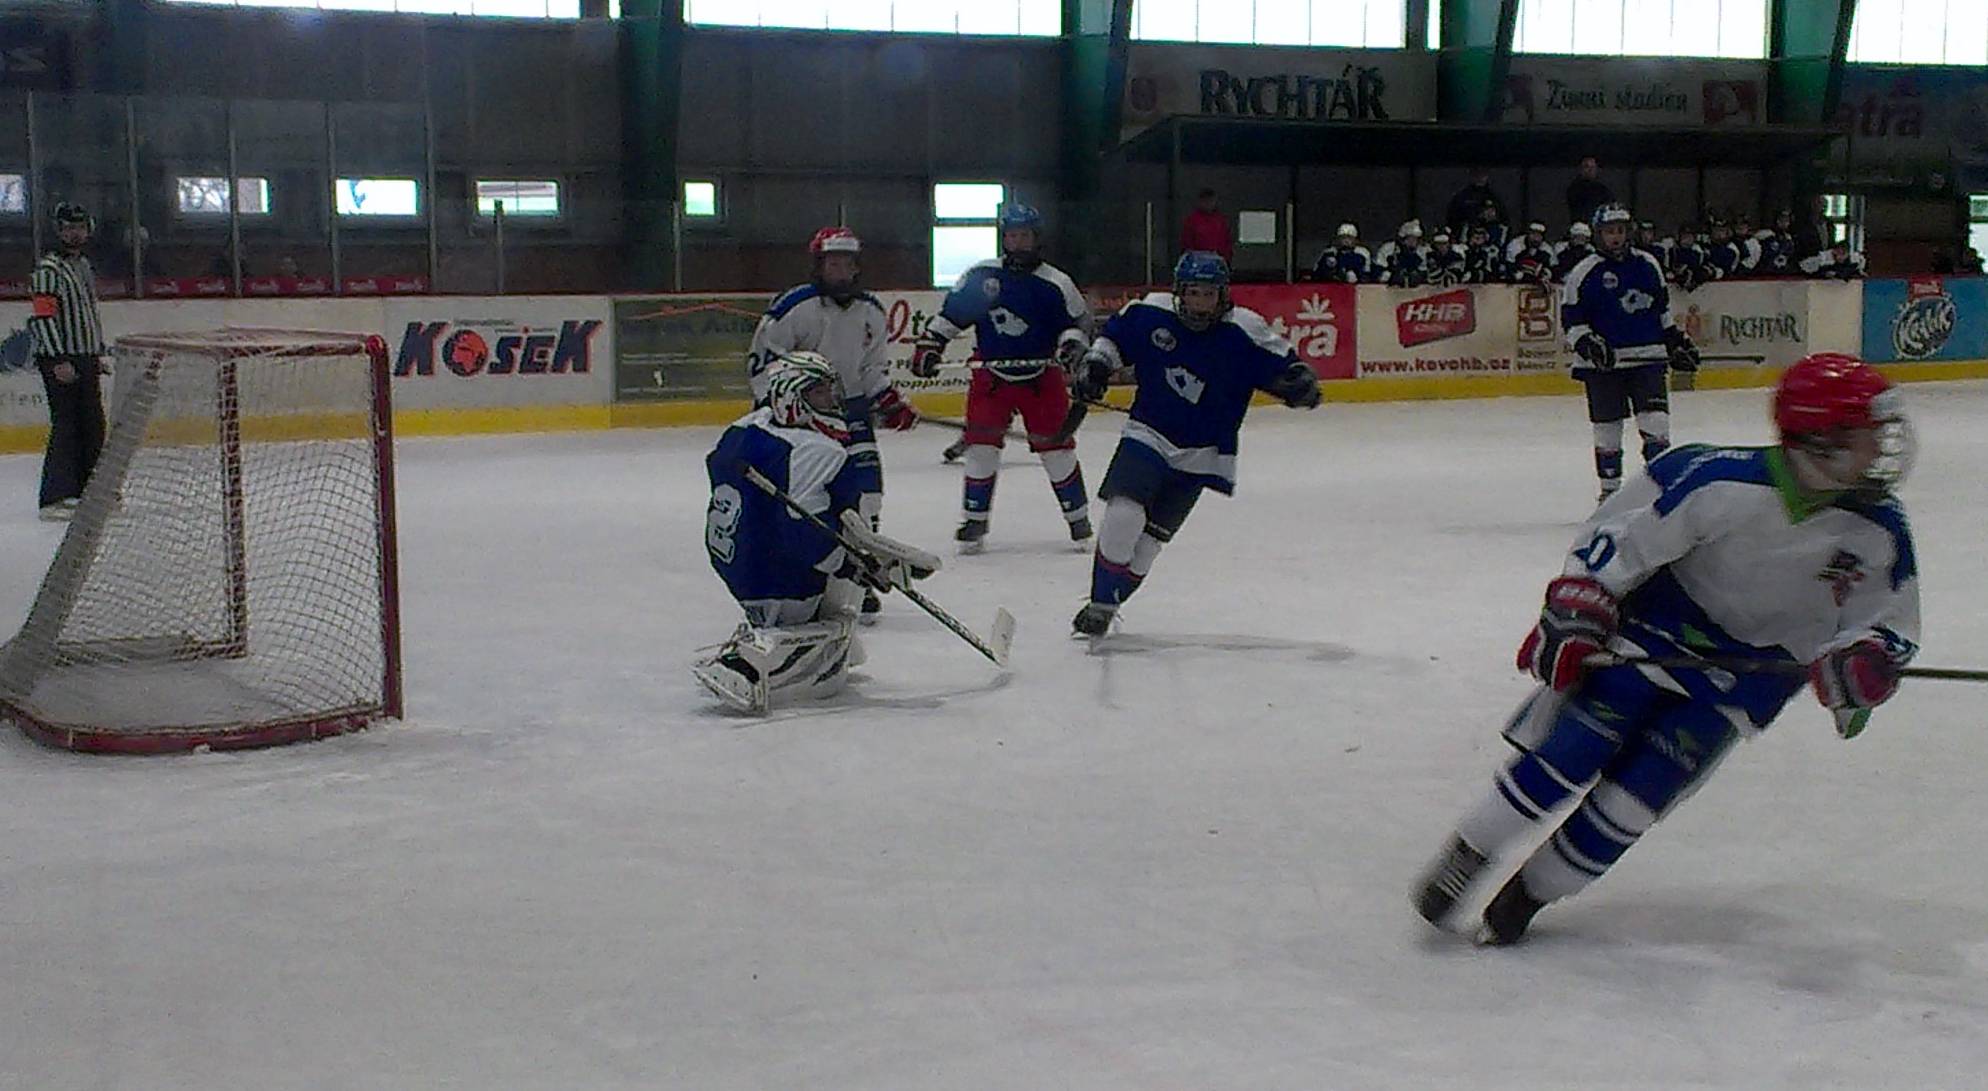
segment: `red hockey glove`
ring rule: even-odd
[[[909,365],[909,371],[913,376],[928,379],[936,376],[943,362],[944,341],[928,335],[919,337],[915,343]]]
[[[1883,703],[1897,692],[1903,668],[1916,650],[1913,644],[1887,630],[1825,653],[1809,665],[1809,678],[1820,703],[1830,709],[1868,709]]]
[[[1521,645],[1517,657],[1517,666],[1558,691],[1570,690],[1582,675],[1584,660],[1602,650],[1619,625],[1619,607],[1613,596],[1599,583],[1587,577],[1560,577],[1549,583],[1540,620]]]
[[[872,411],[884,426],[893,430],[909,430],[918,424],[918,415],[912,405],[904,399],[895,386],[887,388],[872,399]]]

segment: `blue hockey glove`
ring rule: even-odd
[[[1676,327],[1665,331],[1665,342],[1669,357],[1669,365],[1675,372],[1696,372],[1700,363],[1700,356],[1698,348],[1685,331]]]
[[[1576,355],[1598,370],[1611,370],[1615,365],[1615,354],[1613,348],[1597,334],[1590,332],[1581,335],[1576,341],[1573,348]]]
[[[1601,652],[1619,626],[1619,608],[1614,596],[1595,580],[1584,577],[1558,577],[1548,585],[1540,620],[1524,640],[1517,654],[1517,666],[1558,691],[1568,691],[1580,680],[1586,658]]]
[[[1293,362],[1273,380],[1267,391],[1291,408],[1312,409],[1321,403],[1321,394],[1316,374],[1303,362]]]

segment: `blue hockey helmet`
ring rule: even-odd
[[[1636,226],[1634,217],[1625,206],[1615,203],[1605,203],[1597,208],[1591,217],[1596,247],[1612,256],[1619,257],[1626,251]],[[1620,229],[1611,232],[1611,227]]]
[[[1608,223],[1621,223],[1634,228],[1635,220],[1629,209],[1618,203],[1606,203],[1597,207],[1591,217],[1590,226],[1598,230]]]
[[[1187,251],[1177,261],[1173,276],[1173,289],[1176,313],[1189,329],[1198,330],[1208,328],[1226,316],[1233,306],[1230,296],[1231,273],[1227,262],[1218,254],[1207,251]],[[1213,286],[1217,291],[1214,310],[1189,309],[1186,302],[1186,288],[1194,285]]]
[[[1015,228],[1027,228],[1040,234],[1044,231],[1045,223],[1043,216],[1034,206],[1021,202],[1010,202],[1001,208],[997,221],[998,227],[1004,230]]]

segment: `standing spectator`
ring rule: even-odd
[[[1195,206],[1188,214],[1183,224],[1181,249],[1185,252],[1212,252],[1220,255],[1226,265],[1233,262],[1233,240],[1229,223],[1225,214],[1220,210],[1216,190],[1205,188],[1199,192]]]
[[[1602,205],[1613,203],[1615,198],[1609,187],[1598,178],[1598,161],[1592,155],[1580,159],[1578,174],[1566,189],[1566,199],[1571,223],[1587,224],[1591,221],[1594,211]]]
[[[93,218],[81,205],[64,202],[53,211],[59,247],[40,258],[30,280],[31,312],[28,323],[36,365],[42,376],[48,402],[50,426],[39,492],[40,516],[45,520],[58,521],[70,518],[100,456],[106,428],[101,392],[104,346],[94,272],[84,252],[96,225]]]
[[[1813,197],[1808,217],[1792,231],[1795,242],[1794,248],[1797,262],[1818,255],[1827,249],[1833,238],[1833,230],[1826,214],[1826,198],[1820,193]]]
[[[1479,167],[1472,170],[1469,183],[1455,194],[1449,202],[1444,224],[1454,232],[1463,232],[1473,223],[1479,221],[1483,209],[1489,207],[1497,210],[1497,221],[1506,219],[1506,208],[1491,187],[1489,170]]]

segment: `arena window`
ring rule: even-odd
[[[280,7],[328,10],[382,11],[413,14],[574,19],[580,18],[580,0],[168,0],[166,2],[261,8]]]
[[[1855,13],[1847,58],[1852,63],[1892,63],[1988,66],[1988,0],[1860,0]]]
[[[1133,5],[1131,35],[1134,40],[1398,49],[1406,45],[1406,0],[1255,0],[1254,5],[1238,5],[1226,0],[1141,0]]]
[[[18,173],[0,173],[0,214],[23,215],[29,211],[28,203],[27,180],[26,175]]]
[[[718,215],[718,183],[711,180],[687,180],[683,182],[683,214],[689,218],[703,220],[715,219]]]
[[[1975,251],[1977,255],[1988,255],[1988,194],[1973,194],[1968,197],[1969,209],[1969,244]]]
[[[931,229],[932,286],[951,287],[966,270],[979,261],[995,256],[999,252],[1000,234],[995,222],[1006,197],[1006,186],[1001,183],[975,182],[942,182],[933,185],[933,225]]]
[[[562,214],[560,187],[556,180],[508,180],[480,179],[475,182],[477,213],[482,216],[494,216],[497,202],[502,201],[506,216],[557,218]]]
[[[1608,56],[1674,56],[1762,59],[1767,53],[1769,0],[1520,0],[1514,39],[1514,52]]]
[[[336,183],[336,210],[339,216],[367,218],[388,217],[413,217],[420,213],[419,182],[408,178],[339,178]]]
[[[1062,30],[1062,0],[685,0],[684,21],[693,25],[956,34],[1020,37],[1058,37]]]
[[[231,188],[230,179],[216,176],[182,176],[175,179],[176,204],[179,214],[193,216],[226,216]],[[243,216],[267,215],[271,210],[269,181],[260,177],[240,177],[236,211]]]
[[[1862,249],[1862,234],[1863,197],[1859,195],[1833,193],[1823,195],[1823,217],[1828,230],[1830,242],[1848,241],[1854,249]]]

